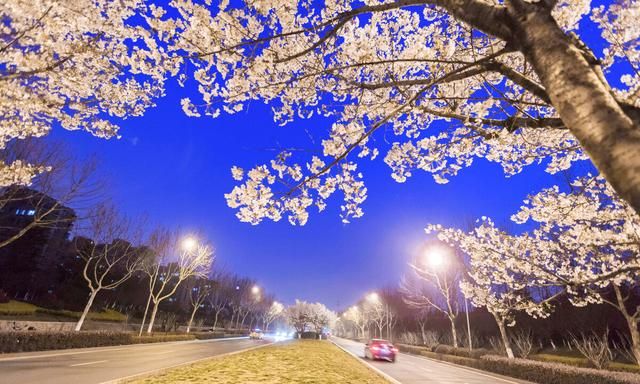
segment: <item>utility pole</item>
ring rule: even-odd
[[[465,296],[465,309],[467,325],[468,339],[469,349],[470,351],[473,349],[472,344],[471,330],[470,323],[468,305],[468,300]]]

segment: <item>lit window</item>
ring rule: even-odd
[[[35,210],[29,210],[27,213],[27,215],[32,216],[36,215],[35,214]]]

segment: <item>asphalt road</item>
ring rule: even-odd
[[[334,342],[345,349],[354,354],[371,366],[378,369],[398,382],[404,384],[487,384],[491,383],[504,384],[531,384],[531,383],[488,373],[425,358],[402,353],[397,356],[396,364],[384,361],[372,361],[364,358],[364,344],[345,339],[333,338]]]
[[[268,343],[268,341],[250,340],[246,338],[241,338],[161,343],[67,350],[35,352],[0,355],[0,384],[33,384],[37,383],[64,384],[106,383],[127,377],[199,360],[218,355],[247,349]]]

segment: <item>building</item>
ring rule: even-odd
[[[60,254],[68,247],[69,235],[76,217],[74,210],[65,206],[55,199],[43,193],[30,188],[19,186],[6,187],[0,197],[0,287],[12,296],[27,299],[34,295],[35,291],[46,292],[54,276],[49,276],[59,263]]]

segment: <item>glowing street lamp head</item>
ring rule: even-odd
[[[367,300],[369,300],[371,302],[377,302],[379,301],[379,297],[378,293],[374,292],[372,292],[367,296]]]
[[[197,244],[197,243],[196,239],[190,236],[185,238],[182,241],[182,248],[186,251],[192,251],[196,248]]]
[[[441,268],[447,263],[448,253],[446,249],[442,247],[433,247],[426,250],[425,259],[427,265],[432,268],[437,269]]]
[[[251,289],[252,294],[256,295],[260,293],[260,288],[256,285],[254,285]]]

